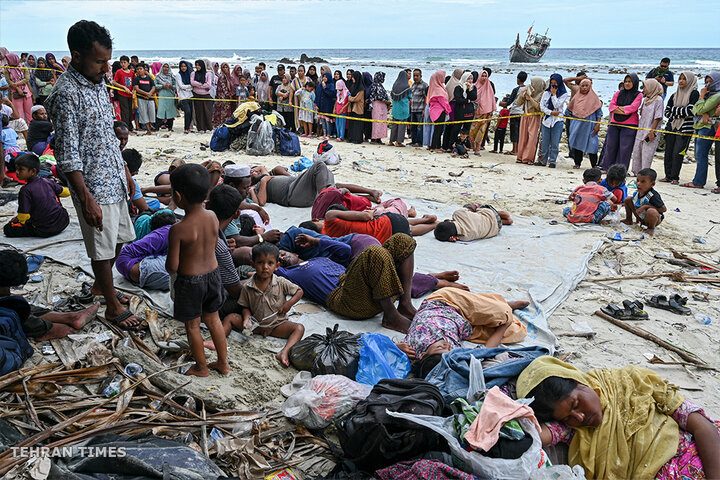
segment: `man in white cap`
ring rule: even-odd
[[[54,129],[52,124],[48,119],[48,114],[43,105],[36,105],[31,108],[32,119],[29,126],[26,141],[27,145],[27,149],[41,157],[51,139],[50,137]]]
[[[245,246],[250,247],[262,241],[268,241],[272,243],[277,243],[281,237],[282,233],[276,229],[272,229],[269,217],[266,211],[257,204],[248,202],[247,198],[251,184],[250,167],[246,165],[241,165],[229,164],[224,167],[224,184],[233,187],[240,193],[243,200],[240,206],[241,214],[249,215],[255,220],[255,224],[263,229],[262,232],[250,237],[240,235],[240,230],[235,222],[231,222],[225,232],[226,237],[234,239],[237,247]]]

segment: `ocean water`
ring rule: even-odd
[[[451,49],[399,49],[255,50],[233,49],[209,50],[160,50],[134,51],[114,50],[115,56],[136,54],[146,62],[160,61],[170,63],[174,68],[181,59],[194,60],[200,58],[208,58],[212,61],[227,62],[232,66],[239,65],[252,71],[257,62],[264,61],[272,74],[279,60],[285,57],[297,60],[302,53],[325,59],[332,70],[340,69],[343,73],[349,68],[371,72],[384,71],[386,75],[385,86],[389,89],[402,68],[421,68],[426,82],[434,71],[442,69],[449,75],[456,68],[478,70],[485,66],[489,67],[494,71],[490,79],[494,82],[499,99],[515,87],[517,72],[524,70],[531,76],[540,76],[547,79],[552,73],[560,73],[563,77],[574,76],[579,70],[584,70],[593,78],[595,90],[607,105],[626,73],[633,72],[644,78],[648,71],[659,64],[660,59],[666,56],[671,58],[671,69],[678,77],[680,72],[688,70],[703,76],[712,71],[720,70],[720,48],[708,49],[578,49],[550,47],[539,64],[510,64],[509,48]]]

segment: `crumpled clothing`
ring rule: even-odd
[[[493,387],[488,391],[479,415],[475,419],[467,433],[463,437],[467,443],[477,450],[488,451],[498,440],[502,426],[511,420],[524,417],[532,421],[539,433],[541,429],[530,406],[519,404],[506,395],[497,387]]]
[[[451,404],[451,408],[454,414],[453,424],[458,438],[464,438],[472,424],[480,413],[483,405],[483,401],[474,402],[471,404],[462,398],[458,398]],[[502,425],[499,432],[499,437],[511,440],[521,440],[526,436],[519,423],[515,420],[511,420]]]
[[[233,113],[233,117],[237,118],[237,122],[230,124],[225,124],[229,128],[234,128],[244,123],[247,118],[250,112],[254,112],[260,110],[260,105],[256,102],[242,102],[236,109]]]
[[[469,474],[438,461],[434,460],[422,460],[412,461],[413,460],[400,462],[394,465],[376,471],[375,476],[381,480],[478,480],[475,475]]]

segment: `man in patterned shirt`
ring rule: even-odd
[[[128,181],[129,173],[124,165],[113,127],[114,116],[104,79],[112,53],[112,41],[106,29],[93,21],[80,20],[69,29],[67,39],[72,58],[66,72],[59,78],[46,102],[46,108],[55,128],[55,154],[58,166],[67,176],[87,252],[96,279],[91,292],[104,296],[106,303],[106,319],[125,329],[135,328],[140,321],[122,305],[129,300],[113,288],[112,265],[123,243],[132,241],[135,235],[126,204],[134,184]]]

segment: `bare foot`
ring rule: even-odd
[[[416,217],[417,213],[415,208],[416,207],[412,206],[408,209],[408,216],[409,218],[413,218]]]
[[[392,315],[383,315],[382,324],[383,327],[403,333],[407,333],[408,330],[411,323],[411,321],[396,311],[396,313]]]
[[[653,236],[655,231],[655,228],[648,228],[645,233],[650,236]]]
[[[500,211],[498,213],[501,218],[502,224],[505,225],[511,225],[513,224],[513,220],[508,212]]]
[[[398,305],[397,310],[400,315],[405,317],[409,319],[413,319],[417,312],[411,302],[404,303],[402,302]]]
[[[123,294],[121,298],[117,298],[121,304],[125,305],[129,304],[131,297],[130,295],[124,294]],[[103,295],[101,290],[94,284],[91,287],[90,291],[93,295],[97,296],[101,296]],[[114,295],[118,295],[119,292],[116,290]]]
[[[437,216],[435,215],[426,214],[421,217],[421,220],[423,220],[423,223],[429,224],[434,223],[437,221]]]
[[[512,310],[521,310],[529,306],[529,302],[527,301],[510,301],[512,302],[507,302],[509,306],[510,306]]]
[[[215,351],[216,349],[214,342],[211,340],[207,340],[203,342],[204,349],[205,348]]]
[[[444,288],[456,288],[461,289],[466,291],[470,291],[470,288],[468,286],[458,283],[439,279],[436,287],[437,289]]]
[[[443,271],[445,272],[435,273],[431,273],[430,275],[441,280],[445,280],[449,282],[454,282],[458,280],[459,278],[459,271]]]
[[[281,364],[285,367],[289,367],[290,366],[289,357],[288,351],[284,349],[282,350],[276,354],[276,357]]]
[[[100,306],[99,302],[95,304],[88,308],[84,310],[76,312],[77,317],[70,324],[74,329],[79,330],[83,327],[88,323],[96,318],[98,310]]]
[[[221,364],[217,361],[213,362],[208,363],[208,367],[211,369],[215,370],[224,375],[228,374],[230,372],[230,368],[229,363],[226,362]]]
[[[628,225],[633,225],[633,221],[631,220],[624,219],[619,221],[622,223]]]
[[[381,199],[383,192],[379,190],[372,190],[370,196],[369,194],[369,198],[372,202],[377,203],[381,203]]]
[[[208,377],[209,375],[209,371],[207,367],[207,365],[205,368],[201,368],[196,364],[195,364],[189,368],[185,374],[188,375],[192,375],[200,377]]]

